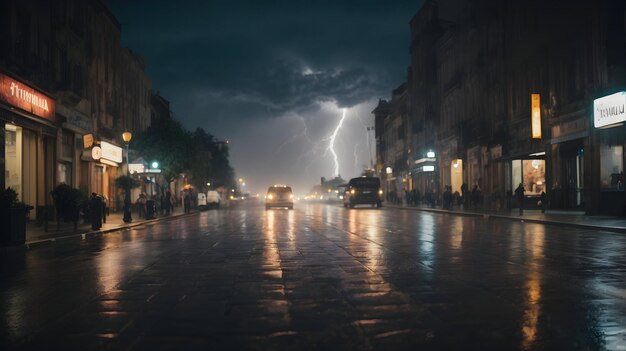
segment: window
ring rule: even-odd
[[[12,124],[5,124],[5,156],[4,154],[5,161],[5,186],[14,190],[18,193],[20,201],[22,201],[22,128],[16,126]]]
[[[522,183],[525,189],[525,195],[530,196],[537,196],[541,194],[541,192],[546,191],[545,176],[545,160],[539,159],[528,159],[524,160],[512,160],[511,177],[511,192],[514,192],[520,183]]]
[[[623,175],[623,145],[612,145],[604,144],[600,146],[600,165],[601,189],[610,190],[624,190],[623,183],[624,182]]]
[[[525,190],[525,195],[539,195],[546,189],[545,180],[545,160],[535,159],[530,160],[523,160],[522,164],[523,178],[523,183]]]
[[[65,163],[59,163],[58,166],[58,182],[60,183],[64,183],[70,185],[72,185],[71,172],[71,164]]]

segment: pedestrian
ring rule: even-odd
[[[466,209],[469,201],[469,191],[467,183],[463,182],[461,186],[461,201],[464,209]]]
[[[420,193],[418,189],[414,187],[412,197],[413,202],[413,206],[418,206],[420,201]]]
[[[90,214],[90,221],[92,226],[92,230],[99,230],[102,226],[102,222],[103,216],[102,214],[104,210],[103,202],[101,197],[97,195],[94,191],[91,195],[89,202]]]
[[[105,223],[106,223],[106,217],[109,215],[108,210],[109,212],[108,202],[108,198],[106,195],[102,195],[101,197],[102,201],[102,222]]]
[[[165,192],[164,204],[165,210],[167,215],[169,215],[172,208],[171,193],[169,189]]]
[[[450,210],[452,206],[451,201],[452,203],[452,198],[451,187],[447,185],[446,185],[442,197],[443,195],[443,209],[445,209]]]
[[[518,203],[519,213],[520,216],[523,215],[524,195],[525,190],[522,183],[519,183],[519,185],[516,189],[514,193],[516,199]]]
[[[481,190],[478,184],[475,184],[471,192],[471,199],[474,209],[477,209],[480,203],[481,194]]]
[[[138,209],[140,219],[141,218],[145,218],[146,216],[146,197],[144,193],[140,193],[140,194],[136,202]]]
[[[183,194],[183,198],[184,212],[186,213],[190,213],[191,201],[191,199],[188,190],[185,190]]]

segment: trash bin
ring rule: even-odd
[[[146,219],[154,219],[155,217],[155,201],[153,200],[147,200],[146,203]]]
[[[15,245],[24,244],[25,240],[25,233],[26,217],[30,208],[26,206],[12,207],[7,211],[1,214],[0,215],[0,244],[5,245]]]

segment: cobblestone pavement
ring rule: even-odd
[[[0,290],[0,349],[49,349],[227,350],[240,349],[311,350],[315,349],[446,350],[474,349],[489,350],[567,350],[626,349],[626,235],[595,230],[425,212],[302,204],[292,211],[250,206],[202,213],[161,222],[155,222],[91,238],[69,240],[31,250],[11,249],[2,250]]]

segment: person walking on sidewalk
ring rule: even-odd
[[[146,196],[144,193],[140,193],[139,197],[136,202],[137,204],[139,215],[140,218],[145,218],[146,216],[146,203],[147,201]]]
[[[518,203],[519,213],[520,216],[523,215],[524,198],[524,194],[525,190],[522,183],[519,183],[519,185],[516,189],[514,193],[515,193],[515,197]]]

